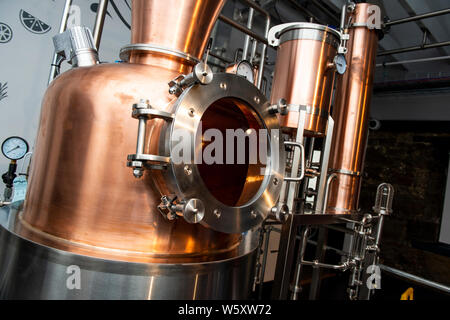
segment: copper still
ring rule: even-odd
[[[333,214],[349,214],[358,210],[358,203],[368,131],[368,122],[378,40],[378,34],[376,29],[369,29],[367,25],[369,18],[368,3],[359,3],[349,15],[350,25],[348,29],[349,34],[348,51],[347,55],[348,67],[347,71],[343,76],[338,76],[335,101],[332,113],[335,123],[332,146],[330,156],[329,173],[336,173],[336,178],[331,182],[326,212]]]
[[[288,104],[301,105],[307,108],[305,131],[305,136],[324,136],[331,103],[335,70],[333,61],[337,53],[340,41],[340,33],[326,26],[310,23],[287,23],[272,28],[269,35],[269,41],[271,45],[278,46],[277,57],[274,77],[272,86],[271,103],[276,104],[279,99],[285,99]],[[285,116],[280,116],[280,126],[290,129],[298,128],[298,111],[291,111]]]
[[[136,139],[136,121],[130,117],[130,106],[143,97],[149,99],[156,108],[164,110],[174,98],[169,94],[167,83],[181,73],[185,74],[191,70],[193,62],[170,53],[182,52],[189,56],[201,58],[210,32],[225,1],[208,0],[198,1],[162,1],[134,0],[132,11],[132,44],[155,44],[168,49],[166,53],[137,50],[129,51],[129,63],[117,64],[104,64],[91,67],[73,69],[61,75],[48,88],[43,101],[40,126],[31,171],[30,184],[24,210],[18,228],[21,235],[37,242],[68,251],[98,257],[140,262],[176,262],[203,261],[232,256],[240,240],[240,235],[229,235],[216,232],[198,225],[189,224],[180,219],[174,222],[166,221],[156,210],[161,196],[155,188],[149,171],[141,180],[134,179],[126,165],[124,154],[135,149]],[[161,123],[156,123],[148,131],[160,130]]]
[[[0,296],[14,298],[65,298],[197,299],[246,298],[252,285],[258,235],[252,229],[262,222],[276,203],[284,170],[284,155],[280,159],[280,165],[249,162],[248,143],[244,148],[247,153],[245,163],[177,163],[173,158],[174,132],[184,128],[184,134],[200,139],[189,146],[195,156],[205,150],[210,142],[204,136],[205,130],[212,128],[224,132],[229,129],[238,129],[244,132],[261,129],[278,131],[279,125],[276,116],[268,113],[266,97],[251,83],[239,76],[230,74],[213,74],[208,66],[201,62],[209,35],[226,0],[133,0],[131,44],[121,49],[120,56],[126,63],[77,67],[61,74],[49,86],[43,100],[39,129],[31,166],[30,182],[23,208],[11,212],[12,229],[7,231],[0,228],[0,236],[9,238],[0,249],[14,264],[0,265],[0,270],[10,275],[0,280]],[[69,266],[80,266],[85,291],[78,293],[65,284]],[[164,160],[158,165],[150,161],[139,169],[140,157]],[[57,39],[60,51],[72,52],[65,47],[67,39],[63,35]],[[183,88],[177,79],[198,79]],[[31,264],[26,276],[21,273],[21,264]],[[281,138],[276,135],[270,147]],[[89,46],[89,34],[83,33]],[[52,268],[51,276],[45,273]]]

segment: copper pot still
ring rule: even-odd
[[[272,28],[269,35],[270,44],[278,46],[274,77],[272,86],[271,103],[275,104],[281,99],[285,99],[288,104],[307,106],[307,111],[304,136],[324,136],[330,108],[333,89],[335,69],[333,62],[336,55],[340,40],[340,35],[337,31],[322,25],[311,23],[287,23]],[[290,111],[287,115],[280,117],[280,125],[288,131],[292,131],[298,127],[298,120],[299,116],[297,111]]]
[[[376,29],[368,29],[367,24],[372,10],[368,10],[372,4],[360,2],[348,16],[352,24],[349,29],[350,38],[348,44],[347,60],[348,68],[344,75],[338,77],[337,82],[336,95],[332,115],[335,121],[332,146],[330,156],[329,172],[337,175],[335,179],[331,182],[326,212],[332,214],[350,214],[358,211],[358,204],[368,131],[368,123],[377,48],[379,34]]]
[[[131,117],[131,106],[142,98],[148,99],[154,108],[168,111],[175,98],[168,91],[168,81],[191,71],[195,59],[201,59],[211,31],[226,0],[179,1],[175,0],[133,0],[131,44],[151,44],[165,49],[156,51],[134,49],[127,52],[129,63],[99,65],[73,69],[60,75],[49,87],[43,100],[40,124],[31,171],[30,183],[24,208],[15,230],[22,236],[38,243],[71,252],[106,259],[150,263],[180,263],[213,261],[237,256],[237,248],[241,241],[241,235],[218,232],[183,220],[168,221],[156,210],[162,195],[155,187],[154,180],[161,179],[157,171],[146,171],[142,179],[135,179],[126,164],[126,156],[136,150],[136,137],[137,121]],[[219,105],[216,109],[225,108],[237,110],[220,116],[233,123],[241,103],[232,99],[224,107]],[[146,130],[155,136],[162,130],[163,122],[156,120]],[[153,153],[158,151],[157,138],[146,142],[146,153]],[[234,186],[225,183],[222,190],[215,191],[226,195],[233,191],[237,200],[240,195],[239,191],[230,189]],[[242,181],[242,176],[233,177],[233,171],[229,179]]]

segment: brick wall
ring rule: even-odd
[[[450,285],[450,257],[434,253],[427,250],[419,249],[421,244],[430,244],[438,241],[448,168],[450,147],[450,122],[425,122],[383,121],[380,130],[370,132],[365,165],[365,172],[360,199],[360,207],[369,211],[373,205],[376,189],[379,183],[386,182],[391,183],[395,189],[395,196],[393,204],[394,213],[386,220],[382,241],[381,261],[385,264],[428,279]]]

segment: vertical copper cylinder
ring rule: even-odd
[[[357,211],[358,207],[359,195],[368,131],[368,121],[378,40],[378,34],[376,29],[369,29],[367,25],[369,18],[368,7],[372,4],[362,3],[357,5],[349,17],[354,25],[350,27],[347,58],[348,66],[346,73],[338,78],[333,116],[335,124],[330,160],[329,171],[337,174],[336,178],[331,182],[326,213],[337,214],[347,214]]]
[[[209,35],[226,0],[192,0],[184,1],[174,0],[164,1],[133,0],[132,7],[132,16],[133,26],[131,34],[131,44],[137,44],[142,43],[147,44],[151,44],[176,51],[185,53],[196,58],[200,59],[204,52],[206,45],[209,40]],[[130,57],[130,62],[135,63],[154,63],[154,56],[148,62],[148,55],[144,52],[134,51]],[[177,60],[173,55],[170,59]]]
[[[307,107],[307,113],[305,127],[305,136],[319,136],[324,134],[329,113],[332,95],[335,71],[333,61],[336,55],[340,37],[336,31],[325,26],[309,23],[299,23],[295,25],[287,24],[287,27],[279,32],[280,44],[278,50],[271,99],[271,103],[276,104],[279,99],[283,98],[290,104],[303,105]],[[285,116],[280,117],[280,123],[282,127],[293,129],[298,128],[298,112],[292,111]]]
[[[18,234],[36,242],[68,251],[102,258],[141,262],[176,263],[209,261],[233,256],[241,235],[219,233],[197,224],[190,224],[182,219],[167,221],[157,210],[161,195],[154,185],[155,172],[146,172],[142,179],[133,178],[131,169],[126,166],[126,156],[136,150],[137,121],[131,117],[132,105],[142,99],[148,99],[153,107],[160,110],[167,110],[175,98],[168,93],[168,82],[183,72],[189,71],[191,63],[172,55],[146,51],[133,51],[130,55],[130,63],[108,64],[73,69],[64,73],[52,82],[45,95],[42,106],[40,125],[32,161],[30,182],[23,212],[15,229]],[[225,1],[214,0],[133,0],[132,43],[151,43],[195,57],[200,58],[214,23]],[[161,123],[156,121],[148,129],[156,135],[160,129]]]

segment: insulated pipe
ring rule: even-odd
[[[72,4],[72,0],[66,0],[60,25],[59,33],[63,33],[66,30],[68,18],[70,14],[70,8]],[[51,66],[50,75],[49,74],[48,85],[49,85],[57,75],[58,54],[55,51],[53,58]]]

